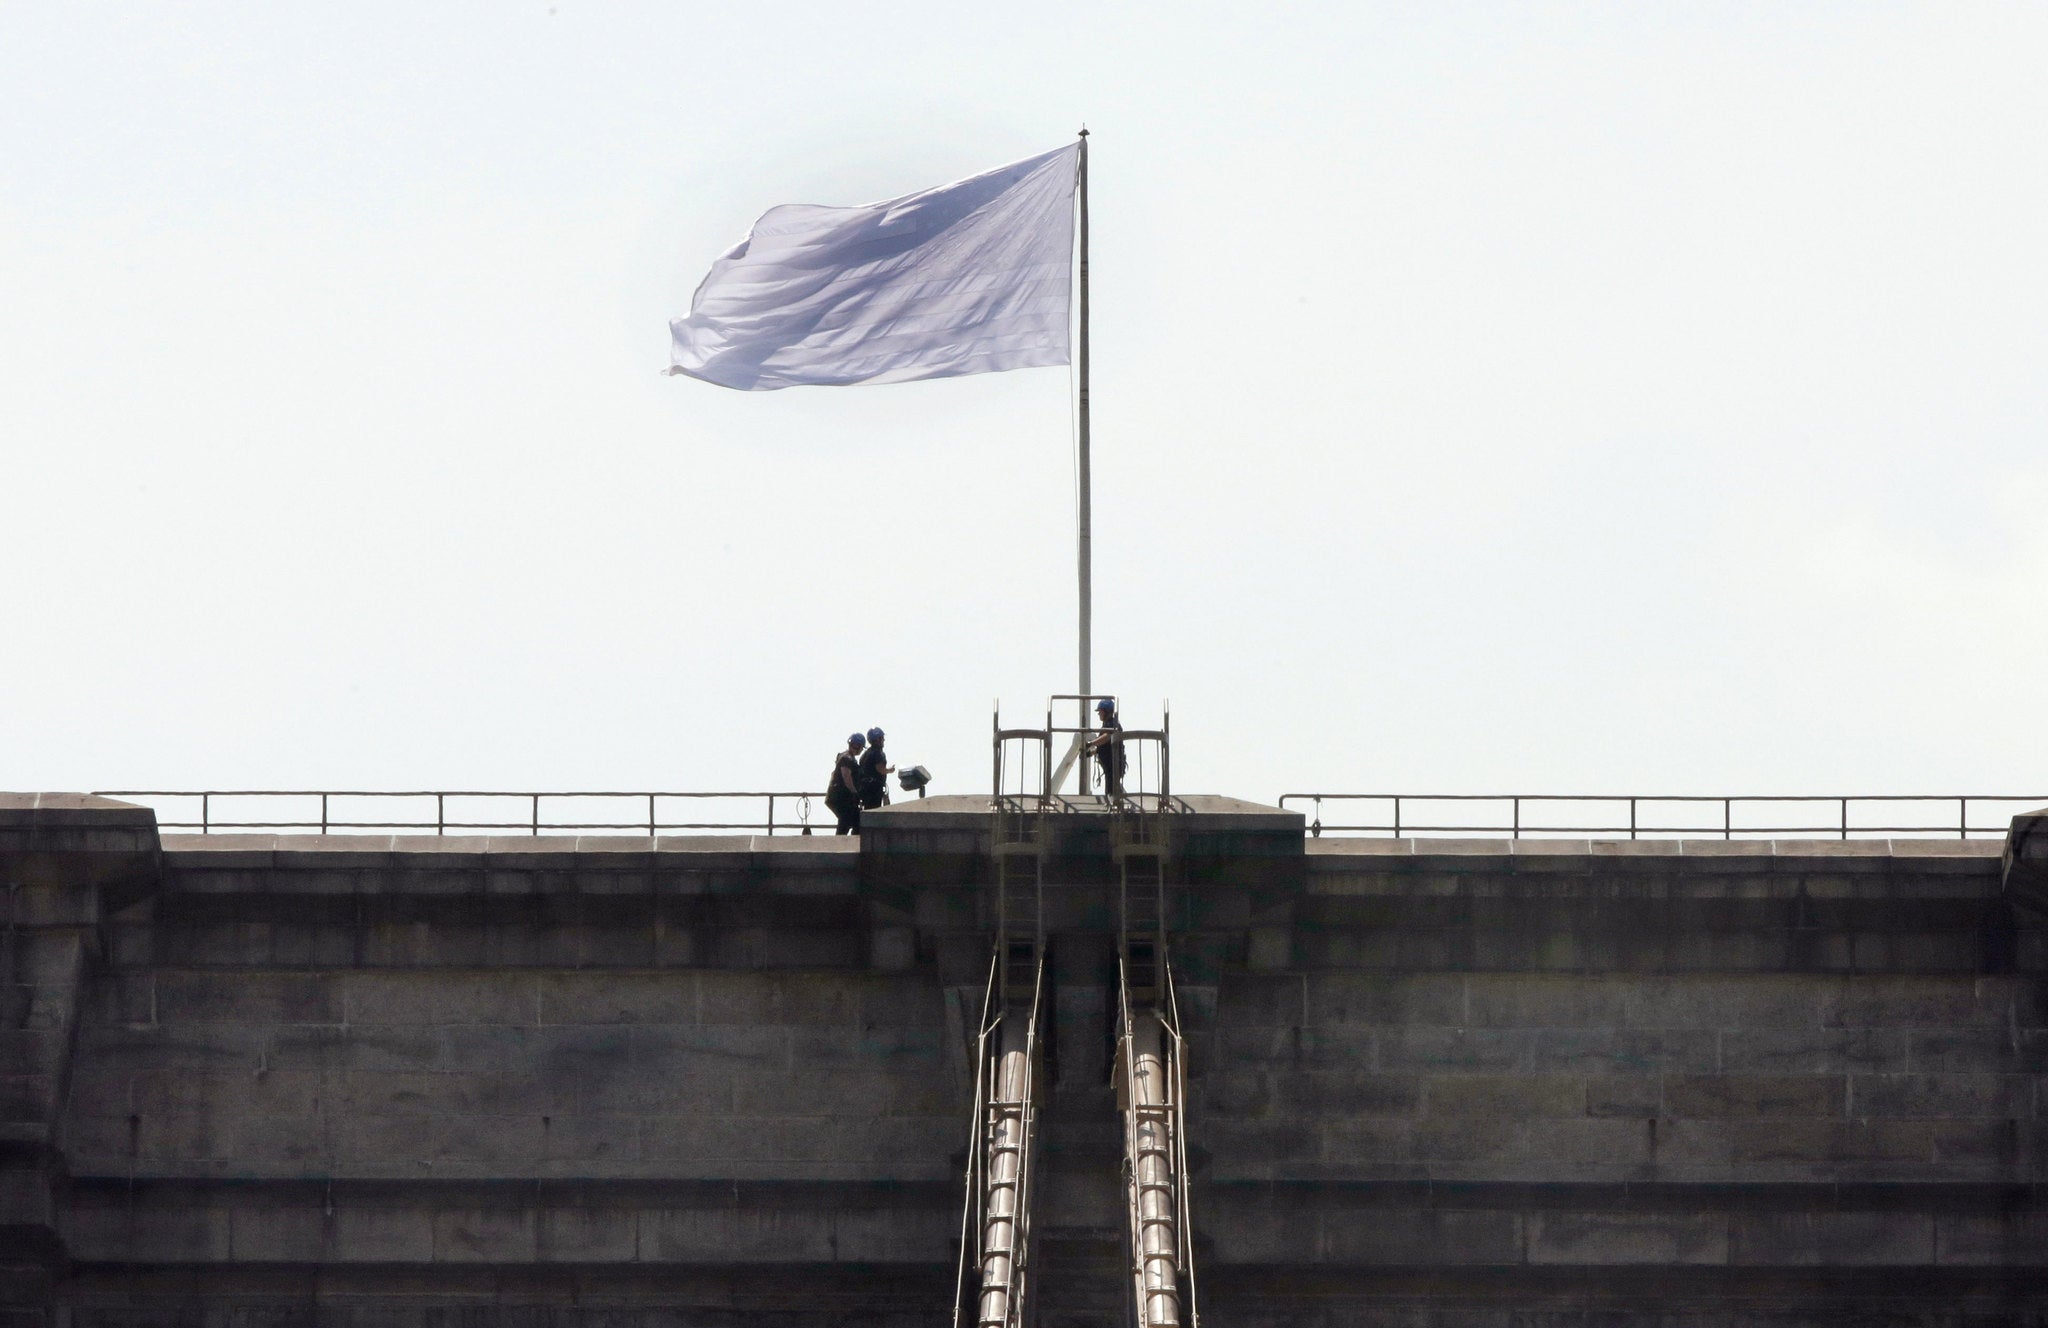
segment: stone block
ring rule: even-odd
[[[1233,1202],[1222,1204],[1212,1197],[1204,1208],[1203,1235],[1209,1246],[1204,1256],[1225,1265],[1297,1265],[1320,1260],[1322,1214],[1312,1209]]]
[[[1249,1118],[1267,1115],[1275,1105],[1274,1074],[1270,1069],[1225,1068],[1191,1076],[1189,1087],[1192,1109],[1200,1113]]]
[[[642,1119],[634,1115],[586,1115],[545,1116],[541,1119],[541,1159],[558,1175],[565,1169],[578,1174],[592,1168],[611,1175],[614,1168],[636,1173],[640,1157],[639,1139]]]
[[[337,1024],[343,1022],[343,1006],[336,977],[328,974],[264,972],[220,972],[167,970],[156,974],[156,1012],[163,1024],[229,1024],[247,1026],[286,1024]]]
[[[1757,1180],[1838,1180],[1850,1177],[1865,1179],[1927,1179],[1919,1170],[1934,1160],[1934,1122],[1906,1120],[1858,1121],[1787,1119],[1701,1122],[1700,1127],[1718,1132],[1734,1174]]]
[[[743,1214],[735,1209],[648,1209],[637,1214],[637,1260],[644,1264],[717,1264],[743,1261],[747,1244],[760,1239],[764,1224],[757,1215]],[[805,1230],[798,1232],[790,1223],[783,1224],[784,1233],[797,1237],[796,1245],[801,1248],[804,1236],[810,1237],[813,1258],[829,1257],[828,1229],[825,1221],[814,1215],[804,1222]],[[753,1217],[744,1236],[741,1231],[742,1217]]]
[[[550,1073],[566,1069],[575,1062],[570,1057],[562,1061],[551,1060],[566,1042],[583,1033],[599,1034],[613,1030],[552,1028],[544,1029],[531,1025],[445,1024],[434,1030],[437,1048],[432,1068],[463,1072],[501,1070],[510,1067],[545,1065]]]
[[[875,926],[869,932],[867,961],[870,971],[886,973],[908,972],[916,965],[916,932],[914,927],[905,926]]]
[[[1378,1067],[1390,1071],[1441,1071],[1454,1070],[1508,1072],[1526,1067],[1534,1034],[1524,1029],[1422,1027],[1389,1028],[1372,1036],[1377,1045]],[[1350,1032],[1350,1026],[1336,1025],[1333,1029]],[[1311,1031],[1321,1034],[1330,1030],[1319,1028]]]
[[[1498,1116],[1519,1120],[1541,1116],[1584,1116],[1587,1110],[1586,1082],[1582,1077],[1566,1075],[1434,1075],[1426,1078],[1426,1112],[1432,1116]]]
[[[943,1114],[961,1106],[950,1080],[934,1075],[911,1077],[871,1067],[817,1067],[790,1074],[775,1072],[739,1072],[733,1076],[734,1109],[743,1115],[752,1112],[834,1115],[910,1115]]]
[[[1299,1026],[1308,1022],[1307,984],[1304,978],[1294,975],[1252,975],[1230,974],[1219,983],[1216,1018],[1218,1026]]]
[[[181,1115],[314,1115],[326,1086],[322,1075],[317,1072],[261,1068],[252,1070],[145,1070],[134,1074],[132,1084],[133,1110],[150,1117]]]
[[[374,1025],[465,1024],[532,1025],[538,1021],[537,979],[517,971],[488,973],[418,971],[414,972],[356,972],[346,976],[348,1023]]]
[[[1532,974],[1471,974],[1466,980],[1469,1022],[1480,1027],[1536,1028],[1610,1028],[1623,1022],[1628,985],[1620,979]]]
[[[2048,1268],[2048,1214],[2035,1209],[1997,1214],[1939,1214],[1935,1219],[1935,1263],[1950,1266],[1994,1266],[2024,1268]]]
[[[1461,1026],[1468,1023],[1465,1010],[1465,978],[1457,975],[1318,973],[1307,979],[1307,1021],[1318,1027],[1331,1024]],[[1263,1022],[1285,1023],[1291,1020],[1274,1017]],[[1226,998],[1232,984],[1225,981]]]
[[[1284,972],[1295,963],[1294,929],[1291,925],[1266,924],[1247,927],[1246,967],[1253,972],[1264,973]]]
[[[386,1264],[426,1264],[434,1259],[434,1214],[421,1208],[393,1206],[362,1207],[344,1204],[338,1206],[331,1223],[331,1258],[337,1263]]]
[[[403,1177],[436,1175],[436,1168],[454,1168],[451,1174],[489,1174],[508,1167],[515,1175],[541,1158],[543,1151],[542,1124],[537,1116],[441,1115],[347,1116],[337,1123],[337,1146],[340,1156],[355,1172]]]
[[[1632,1170],[1648,1166],[1655,1157],[1653,1121],[1630,1118],[1592,1119],[1550,1118],[1529,1120],[1525,1125],[1523,1146],[1526,1158],[1538,1168],[1529,1175],[1546,1180],[1575,1180],[1593,1173],[1610,1174],[1616,1169]]]
[[[1844,1111],[1846,1091],[1844,1077],[1836,1075],[1667,1075],[1664,1088],[1664,1112],[1674,1118],[1760,1119],[1790,1117],[1840,1117]]]
[[[1273,1164],[1314,1161],[1320,1157],[1322,1130],[1315,1123],[1298,1118],[1251,1119],[1223,1117],[1189,1124],[1191,1139],[1198,1133],[1208,1154],[1210,1172],[1217,1181],[1240,1178],[1270,1179]]]
[[[526,1073],[411,1071],[351,1071],[335,1076],[334,1085],[342,1110],[355,1115],[479,1114],[544,1116],[566,1114],[574,1108],[577,1084],[567,1077]]]
[[[1934,1264],[1935,1217],[1926,1212],[1740,1212],[1731,1215],[1731,1263],[1755,1266],[1845,1267],[1868,1266],[1912,1268]]]
[[[733,1066],[713,1056],[702,1056],[685,1069],[674,1057],[653,1065],[622,1059],[616,1063],[588,1066],[569,1083],[575,1094],[575,1111],[587,1114],[664,1114],[680,1112],[729,1112],[734,1108]]]
[[[1409,1130],[1409,1153],[1405,1158],[1397,1155],[1387,1160],[1431,1163],[1495,1163],[1522,1156],[1527,1130],[1521,1121],[1488,1116],[1468,1116],[1433,1119],[1413,1123]]]
[[[1632,1074],[1628,1075],[1593,1075],[1586,1078],[1586,1114],[1591,1117],[1649,1119],[1662,1115],[1662,1078],[1656,1075]]]
[[[12,1075],[0,1074],[0,1122],[12,1126],[28,1123],[40,1131],[52,1113],[56,1081],[52,1075]]]
[[[2048,1072],[2048,1042],[2003,1029],[1983,1028],[1960,1028],[1940,1031],[1914,1031],[1907,1033],[1907,1063],[1914,1072],[1945,1074],[2035,1074]]]
[[[1820,1027],[1832,1009],[1834,981],[1799,975],[1756,973],[1733,977],[1644,977],[1627,983],[1624,1014],[1628,1025],[1644,1028],[1709,1029],[1774,1029]]]
[[[543,974],[539,979],[541,1024],[695,1023],[697,1015],[697,985],[694,974],[683,972],[624,973],[599,971]]]
[[[207,1207],[187,1207],[169,1210],[97,1205],[74,1207],[66,1218],[64,1235],[71,1257],[83,1261],[122,1263],[188,1263],[223,1262],[232,1258],[230,1218],[226,1209]]]
[[[1351,1119],[1324,1124],[1321,1128],[1322,1156],[1332,1163],[1386,1163],[1429,1160],[1429,1156],[1416,1148],[1414,1121],[1403,1119]]]
[[[627,1263],[637,1258],[638,1224],[636,1211],[627,1208],[553,1207],[542,1210],[537,1216],[535,1235],[536,1258],[544,1262],[585,1263]]]
[[[2033,1081],[2025,1076],[2010,1075],[1922,1074],[1867,1074],[1849,1076],[1848,1114],[1853,1117],[1984,1117],[2015,1118],[2031,1116],[2033,1109]]]
[[[437,1030],[424,1026],[285,1027],[271,1031],[261,1050],[261,1063],[281,1069],[299,1069],[385,1071],[433,1071],[445,1066],[443,1037]],[[262,1037],[262,1030],[247,1030],[251,1035]],[[253,1054],[249,1058],[252,1067],[259,1059]]]
[[[699,986],[699,1019],[706,1024],[799,1024],[849,1027],[857,1023],[862,983],[851,975],[799,974],[708,969],[695,973]]]
[[[1333,1210],[1323,1214],[1323,1260],[1331,1264],[1374,1266],[1507,1266],[1521,1263],[1522,1217],[1512,1212],[1446,1210],[1442,1209],[1396,1210]]]
[[[528,1208],[476,1208],[437,1212],[433,1220],[434,1261],[439,1262],[472,1263],[529,1263],[537,1257],[536,1214]]]
[[[944,1265],[953,1261],[953,1246],[958,1240],[959,1214],[946,1207],[914,1207],[904,1204],[871,1209],[844,1209],[834,1213],[831,1234],[836,1262],[903,1265],[914,1264]]]
[[[942,989],[931,977],[920,975],[875,975],[860,983],[858,1020],[864,1029],[906,1029],[917,1028],[944,1029],[946,1022]]]
[[[1933,1139],[1933,1161],[1946,1171],[1968,1178],[2014,1178],[2027,1173],[2034,1161],[2032,1132],[2019,1121],[2008,1119],[1924,1121]]]
[[[1411,1075],[1381,1074],[1362,1071],[1292,1072],[1273,1076],[1276,1105],[1287,1111],[1338,1117],[1371,1116],[1409,1116],[1417,1113],[1421,1105],[1421,1078]]]
[[[1719,1265],[1729,1261],[1729,1217],[1718,1213],[1624,1212],[1584,1213],[1541,1211],[1529,1215],[1528,1259],[1531,1264],[1592,1265]]]
[[[262,1115],[235,1115],[224,1122],[218,1138],[216,1163],[206,1168],[206,1173],[236,1179],[264,1176],[323,1176],[332,1174],[336,1164],[332,1129],[333,1113],[324,1113],[318,1117]]]
[[[317,1263],[331,1257],[329,1222],[320,1208],[254,1207],[230,1210],[230,1238],[234,1260],[247,1263]]]
[[[1577,1072],[1602,1075],[1648,1075],[1667,1072],[1708,1072],[1718,1068],[1717,1033],[1708,1030],[1641,1029],[1623,1028],[1573,1028],[1533,1030],[1531,1037],[1531,1067],[1540,1072]]]
[[[1964,973],[1948,976],[1876,975],[1841,978],[1827,1023],[1847,1027],[1951,1029],[1970,1026],[1994,1026],[2003,1021],[2002,984],[1984,988],[1973,974]]]
[[[1797,1028],[1777,1029],[1737,1029],[1720,1034],[1721,1068],[1731,1073],[1804,1074],[1857,1072],[1894,1072],[1907,1067],[1907,1036],[1902,1030],[1874,1028]]]

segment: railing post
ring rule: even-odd
[[[1848,797],[1842,797],[1840,801],[1841,838],[1845,842],[1848,837]]]
[[[767,830],[768,835],[772,836],[775,831],[775,811],[776,795],[771,792],[768,796],[768,807]]]
[[[1959,811],[1959,838],[1968,839],[1967,809],[1968,796],[1958,797]]]
[[[1631,796],[1628,800],[1629,812],[1629,831],[1631,840],[1635,840],[1638,836],[1637,798]]]
[[[1732,840],[1732,798],[1723,797],[1722,801],[1724,805],[1724,840]]]
[[[202,792],[202,820],[201,824],[202,834],[210,834],[210,793]]]
[[[329,794],[324,792],[320,794],[320,832],[323,836],[328,833],[329,811]]]
[[[1512,822],[1511,839],[1519,840],[1520,830],[1520,795],[1511,797],[1511,818]]]
[[[445,834],[445,794],[437,792],[435,796],[436,800],[436,830],[437,836]]]
[[[647,795],[648,809],[648,826],[650,838],[654,837],[656,833],[656,817],[655,794],[651,792]]]
[[[1393,829],[1393,837],[1397,839],[1401,836],[1401,799],[1399,795],[1395,795],[1393,801],[1394,812]]]
[[[539,832],[538,799],[540,795],[536,792],[529,795],[530,799],[530,819],[531,833],[537,837]]]

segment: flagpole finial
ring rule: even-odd
[[[1084,123],[1079,132],[1079,137],[1085,138],[1089,136],[1089,132]]]

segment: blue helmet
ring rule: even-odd
[[[1111,698],[1105,697],[1098,700],[1095,705],[1095,710],[1099,713],[1107,713],[1115,711],[1115,701]]]
[[[866,735],[867,739],[870,743],[879,743],[884,741],[885,737],[884,730],[879,727],[873,727],[868,730]]]
[[[860,732],[855,732],[850,735],[848,740],[850,746],[861,747],[866,746],[866,739]]]

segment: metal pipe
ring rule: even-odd
[[[1134,1272],[1142,1328],[1173,1328],[1181,1322],[1179,1276],[1179,1199],[1174,1160],[1171,1078],[1158,1013],[1149,1009],[1136,1016],[1131,1030],[1129,1082],[1131,1122],[1127,1133],[1130,1151]]]
[[[1028,1022],[1013,1014],[1000,1024],[991,1074],[992,1089],[987,1107],[982,1285],[978,1323],[984,1328],[1002,1328],[1012,1322],[1021,1270],[1025,1214],[1021,1203],[1027,1130],[1026,1108],[1031,1076]]]

